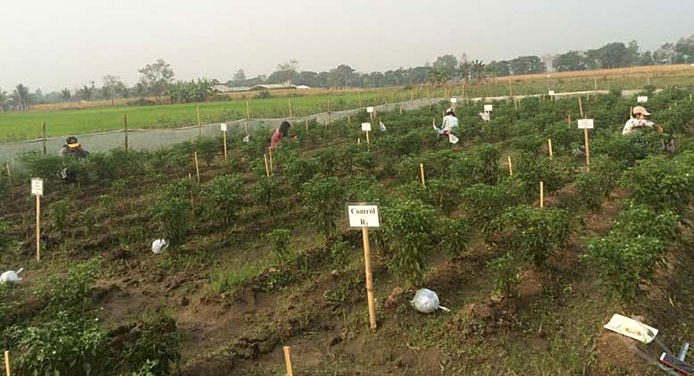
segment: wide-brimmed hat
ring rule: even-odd
[[[642,114],[647,116],[651,115],[644,107],[640,106],[637,106],[633,108],[632,112],[634,115],[638,114]]]

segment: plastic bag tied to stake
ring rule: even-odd
[[[440,305],[439,299],[437,295],[434,291],[425,288],[417,290],[417,291],[414,297],[409,303],[418,311],[422,313],[432,313],[440,309],[446,312],[450,312],[450,309]]]
[[[8,283],[13,284],[17,283],[21,281],[21,277],[19,277],[19,275],[23,270],[23,268],[21,268],[17,271],[9,270],[5,272],[0,275],[0,283]]]

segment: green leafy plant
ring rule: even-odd
[[[333,264],[339,267],[344,267],[347,263],[349,253],[353,248],[351,244],[347,241],[343,240],[336,240],[332,245],[330,249],[330,254]]]
[[[127,364],[129,369],[134,369],[141,370],[144,368],[151,374],[157,376],[162,376],[171,374],[172,369],[177,366],[180,359],[179,349],[180,339],[177,329],[176,321],[171,317],[163,313],[159,313],[151,316],[146,316],[139,321],[136,330],[133,334],[136,339],[127,344],[122,354],[121,364]]]
[[[512,295],[515,288],[520,282],[520,275],[521,269],[518,261],[514,256],[512,252],[506,252],[501,256],[491,260],[486,264],[494,278],[496,291],[508,296]]]
[[[206,213],[210,219],[220,219],[226,224],[230,224],[237,216],[240,209],[242,198],[242,192],[243,180],[238,176],[231,176],[223,175],[213,178],[203,189],[203,196],[206,203],[205,207]]]
[[[67,199],[63,199],[55,202],[51,204],[48,208],[48,216],[56,230],[62,233],[71,222],[71,217],[72,205]]]
[[[327,236],[334,234],[336,227],[336,222],[342,211],[346,194],[346,189],[336,177],[327,177],[322,175],[318,175],[302,186],[301,196],[306,205],[311,212],[311,219],[322,233]]]
[[[444,218],[439,221],[436,230],[436,236],[440,241],[440,246],[454,256],[459,256],[467,249],[467,245],[470,235],[470,224],[468,219],[464,217],[452,218]]]
[[[290,230],[284,229],[275,229],[266,235],[269,242],[270,242],[271,250],[278,260],[282,261],[286,260],[289,256],[291,252],[290,248],[291,234]]]
[[[670,209],[680,213],[685,210],[694,197],[694,168],[692,162],[694,162],[694,153],[686,152],[673,159],[667,159],[661,156],[654,156],[646,158],[636,167],[625,172],[621,180],[622,186],[626,189],[630,196],[638,202],[644,203],[658,209]]]

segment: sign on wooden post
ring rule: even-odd
[[[284,357],[285,359],[285,364],[288,376],[293,376],[293,372],[291,359],[290,352],[290,347],[288,346],[283,346]]]
[[[39,178],[33,178],[31,181],[31,194],[35,195],[36,199],[36,253],[37,261],[40,261],[40,249],[41,245],[40,236],[40,218],[41,208],[40,199],[43,194],[43,179]]]
[[[648,96],[638,96],[637,98],[637,102],[640,103],[647,103],[648,101]]]
[[[368,227],[376,228],[380,227],[380,222],[378,206],[374,204],[358,203],[360,204],[347,204],[347,209],[350,227],[355,228],[361,228],[362,232],[364,253],[367,296],[369,316],[370,328],[375,329],[377,325],[376,320],[373,287],[373,279],[371,269],[371,264],[369,238],[368,231]]]
[[[223,123],[220,126],[220,128],[223,134],[223,146],[224,158],[226,161],[227,157],[227,124]]]
[[[584,140],[586,159],[586,164],[589,172],[590,170],[590,155],[589,140],[588,129],[594,129],[594,119],[578,119],[578,128],[584,130]]]
[[[484,106],[484,112],[491,112],[493,109],[493,105],[491,104],[487,104],[485,105]]]
[[[370,142],[369,133],[371,130],[371,123],[367,122],[365,122],[361,124],[361,128],[365,133],[366,134],[367,148],[369,148]]]

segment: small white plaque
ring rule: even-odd
[[[31,181],[31,194],[41,196],[43,196],[43,179],[39,178],[33,178]]]
[[[455,98],[451,98],[450,101],[452,103],[456,103],[457,101],[457,99]]]
[[[371,131],[371,123],[366,122],[361,124],[362,131]]]
[[[361,204],[348,204],[347,209],[350,227],[362,228],[363,227],[380,227],[379,214],[377,205]]]
[[[578,122],[578,128],[581,129],[593,129],[594,127],[594,120],[592,119],[579,119]]]
[[[549,90],[549,94],[550,96],[554,96],[555,94],[555,92],[553,90]]]
[[[222,132],[226,132],[227,130],[227,124],[223,123],[220,126],[220,128]]]
[[[484,105],[484,111],[487,112],[491,112],[493,109],[493,105],[489,104],[490,105]]]
[[[638,96],[637,98],[637,102],[640,103],[647,103],[648,101],[648,96]]]
[[[374,108],[372,107],[367,107],[367,111],[368,113],[372,113],[374,112]]]

